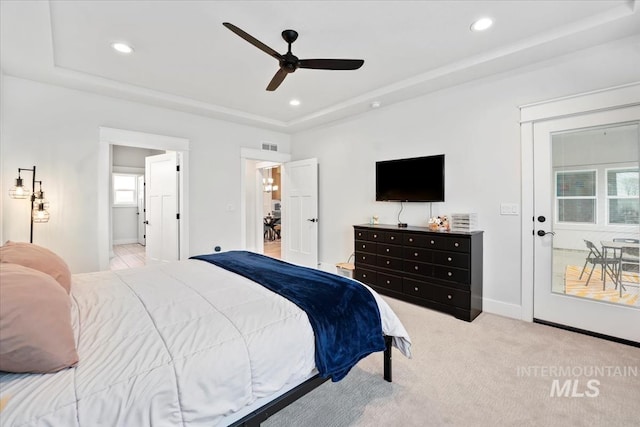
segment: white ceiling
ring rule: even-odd
[[[0,63],[3,73],[248,124],[291,133],[368,110],[374,100],[386,105],[456,84],[502,72],[590,46],[640,34],[640,5],[636,0],[523,1],[149,1],[0,1]],[[276,92],[266,92],[266,86],[278,68],[277,61],[222,26],[229,21],[282,54],[287,50],[280,31],[290,28],[300,33],[291,50],[301,58],[346,58],[365,59],[364,67],[355,71],[329,71],[301,69],[288,76]],[[494,26],[483,34],[469,31],[470,23],[484,15],[494,18]],[[135,46],[135,54],[127,56],[112,51],[110,43],[123,40]],[[301,100],[301,106],[291,107],[288,103],[292,97]]]

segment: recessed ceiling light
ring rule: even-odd
[[[111,44],[112,48],[117,51],[121,53],[128,54],[132,53],[135,50],[131,46],[125,43],[120,42],[116,42]]]
[[[483,17],[474,22],[470,27],[471,31],[482,31],[486,30],[491,27],[493,23],[492,19],[487,17]]]
[[[296,99],[293,99],[289,101],[289,104],[292,106],[298,106],[302,103],[300,101]]]

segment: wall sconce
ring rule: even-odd
[[[48,211],[49,203],[44,197],[44,192],[42,189],[42,181],[36,181],[36,165],[32,169],[22,168],[18,168],[18,177],[15,181],[15,185],[9,190],[9,197],[16,199],[25,199],[29,197],[31,201],[30,218],[30,243],[33,243],[33,223],[44,223],[49,221],[50,215]],[[32,172],[32,185],[30,189],[25,187],[21,174],[22,171],[28,171]],[[35,188],[36,183],[39,183],[39,188],[37,192]]]

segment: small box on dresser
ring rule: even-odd
[[[394,225],[354,225],[355,264],[354,278],[369,285],[379,292],[396,298],[448,313],[462,320],[471,321],[482,312],[483,231],[453,232],[433,231],[423,227],[413,227],[399,228]]]

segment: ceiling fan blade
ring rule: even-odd
[[[230,30],[245,40],[266,53],[278,60],[282,60],[283,56],[276,51],[255,38],[239,28],[232,24],[224,21],[223,25]]]
[[[348,59],[302,59],[304,60],[299,60],[298,64],[299,68],[316,69],[339,70],[353,70],[358,69],[364,64],[364,60]]]
[[[277,89],[280,85],[287,75],[288,73],[282,69],[279,69],[274,76],[269,84],[266,89],[268,91],[273,91]]]

